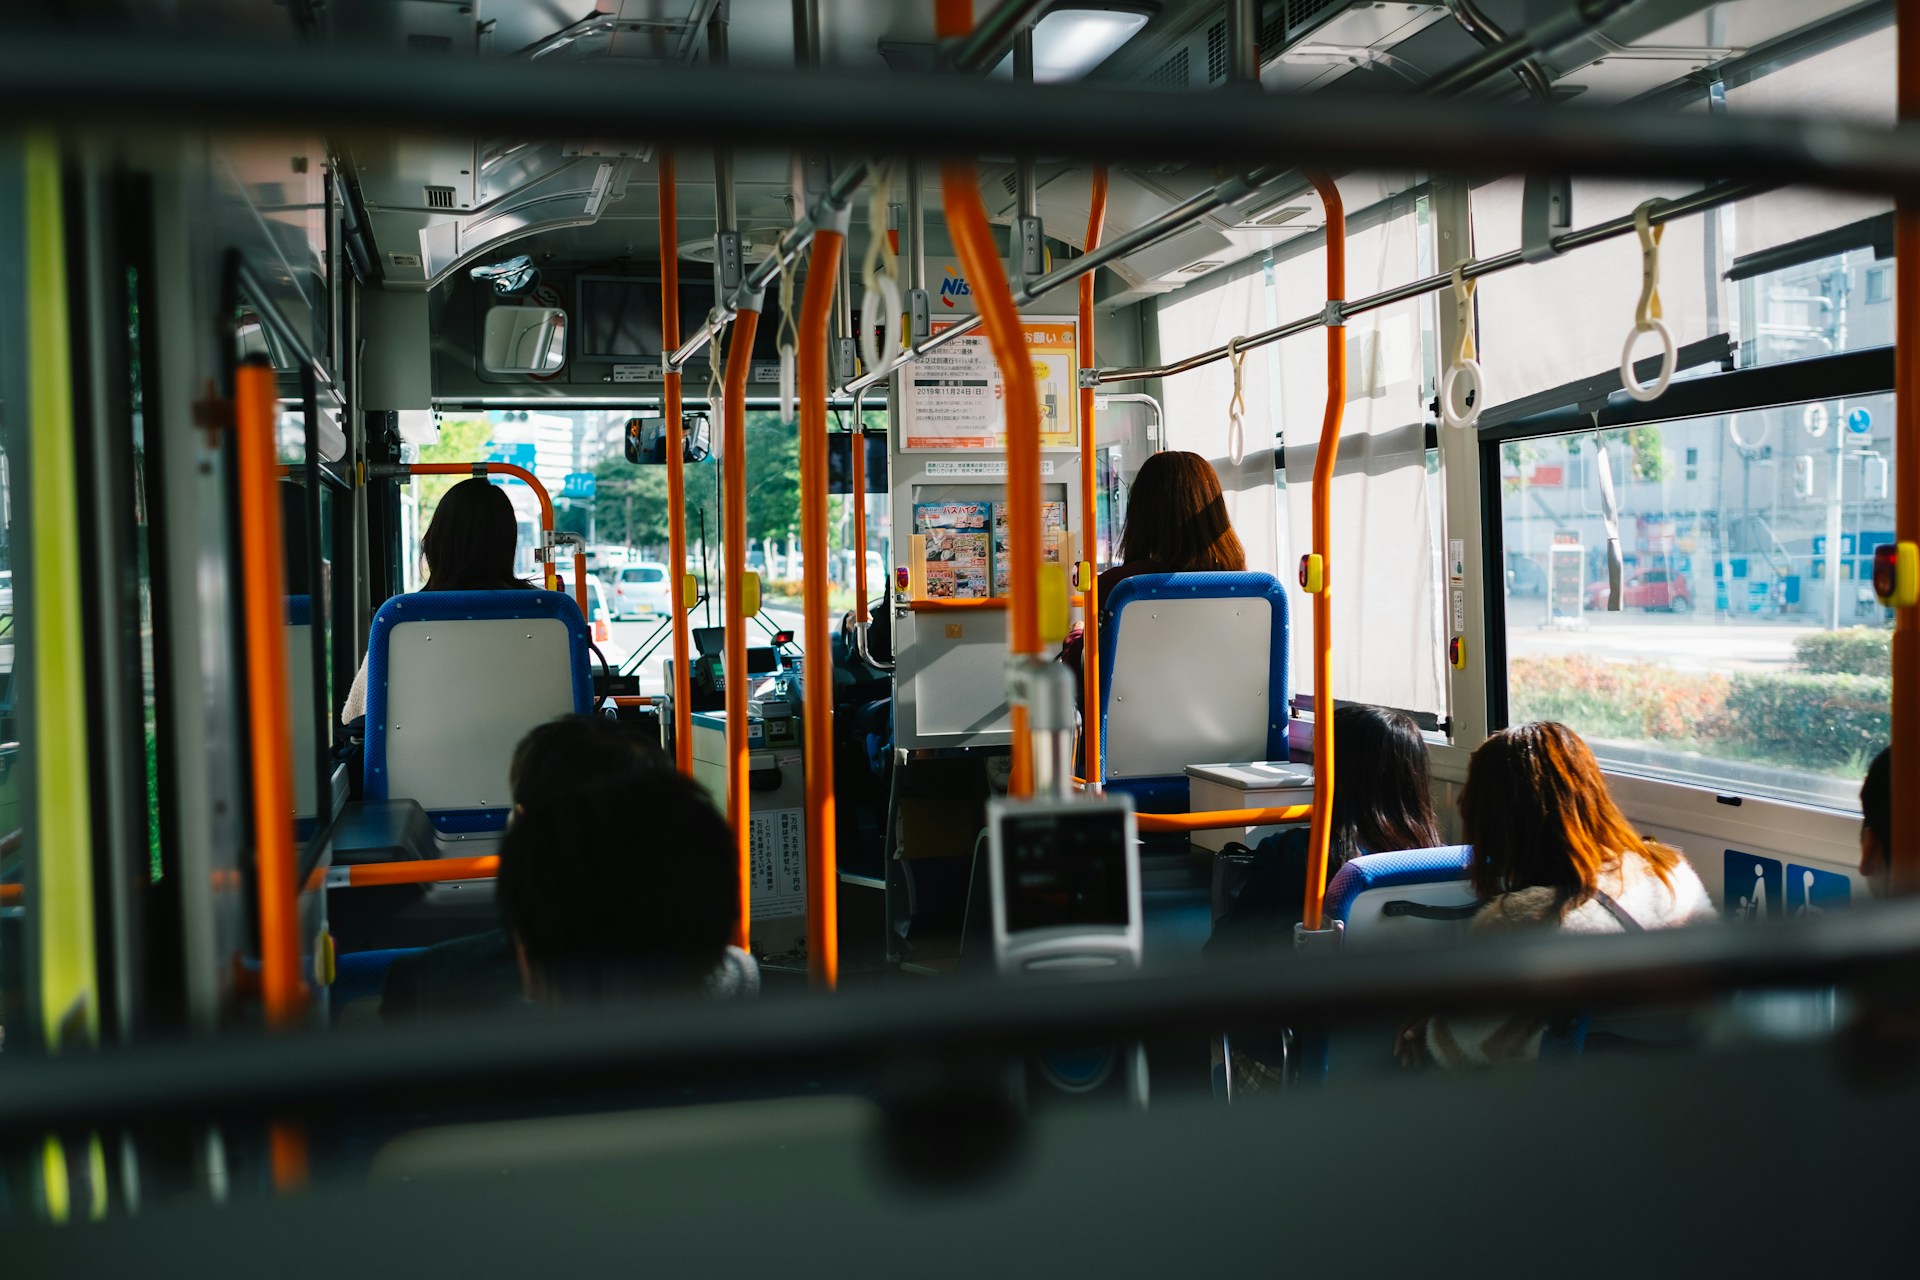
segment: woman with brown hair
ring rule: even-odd
[[[1638,835],[1613,801],[1594,754],[1572,730],[1556,722],[1538,722],[1496,732],[1473,755],[1460,801],[1465,837],[1474,846],[1469,878],[1483,904],[1470,925],[1478,935],[1523,928],[1553,928],[1573,934],[1631,933],[1679,926],[1716,915],[1702,882],[1678,850]],[[1532,1014],[1507,1017],[1432,1019],[1403,1033],[1399,1050],[1404,1061],[1428,1055],[1446,1067],[1535,1058],[1548,1021]]]
[[[1119,546],[1120,562],[1099,576],[1098,595],[1103,602],[1123,579],[1142,574],[1208,571],[1245,572],[1246,551],[1233,529],[1215,469],[1200,454],[1168,450],[1148,457],[1128,489],[1126,518]],[[1084,631],[1077,623],[1064,644],[1060,658],[1079,672]]]

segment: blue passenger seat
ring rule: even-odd
[[[586,623],[569,595],[541,590],[409,593],[389,599],[378,611],[371,627],[367,665],[365,789],[368,800],[413,799],[426,811],[443,853],[484,853],[470,843],[497,840],[511,809],[507,769],[516,746],[530,729],[563,714],[589,712],[592,698]]]
[[[413,954],[421,948],[396,948],[390,949],[343,953],[336,956],[334,980],[328,989],[328,1004],[331,1020],[338,1023],[349,1006],[379,1001],[390,966],[400,957]]]
[[[1285,590],[1273,576],[1262,573],[1197,572],[1138,575],[1122,580],[1102,603],[1100,721],[1103,779],[1109,788],[1129,792],[1141,812],[1176,813],[1190,809],[1186,769],[1191,764],[1288,759],[1289,677],[1288,605]]]

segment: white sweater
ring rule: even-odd
[[[1661,880],[1648,860],[1636,851],[1601,875],[1598,887],[1645,930],[1672,928],[1716,917],[1716,912],[1701,880],[1684,858],[1667,871],[1671,886]],[[1449,1068],[1537,1058],[1547,1020],[1535,1014],[1503,1016],[1493,1015],[1430,1019],[1426,1037],[1427,1049],[1436,1062]],[[1534,886],[1497,896],[1480,909],[1471,923],[1472,933],[1487,934],[1520,929],[1551,927],[1573,934],[1624,933],[1627,928],[1595,897],[1559,916],[1555,889]]]

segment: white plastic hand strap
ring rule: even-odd
[[[1227,348],[1232,363],[1233,393],[1230,402],[1230,416],[1228,442],[1228,459],[1236,468],[1242,464],[1245,452],[1244,435],[1244,419],[1245,405],[1243,391],[1243,369],[1246,351],[1239,345],[1246,340],[1242,334],[1229,340]]]
[[[712,434],[711,451],[716,453],[720,452],[724,418],[721,403],[721,390],[724,384],[721,364],[719,339],[717,335],[708,342],[709,377],[707,387],[707,397],[710,409],[709,414],[710,430]]]
[[[781,322],[777,342],[779,357],[779,414],[782,425],[790,425],[795,422],[797,414],[797,326],[793,304],[794,281],[798,259],[782,268],[780,275],[780,294]]]
[[[892,251],[888,228],[892,168],[876,166],[869,210],[869,239],[862,272],[864,293],[860,309],[860,354],[869,374],[889,369],[900,348],[903,307],[898,278],[898,262]]]
[[[1485,402],[1484,387],[1481,366],[1475,358],[1473,298],[1478,282],[1464,279],[1466,260],[1454,265],[1452,274],[1456,311],[1456,327],[1459,336],[1454,358],[1446,370],[1440,389],[1440,409],[1443,423],[1450,427],[1470,429],[1475,426]]]
[[[1650,226],[1650,212],[1659,201],[1649,200],[1635,209],[1634,218],[1643,260],[1642,285],[1633,328],[1623,348],[1620,370],[1623,388],[1631,398],[1644,402],[1654,400],[1665,392],[1677,370],[1677,350],[1673,333],[1663,319],[1659,295],[1659,247],[1664,228]],[[1638,335],[1649,332],[1657,333],[1662,345],[1662,361],[1659,372],[1650,384],[1638,383],[1633,367],[1633,349]]]

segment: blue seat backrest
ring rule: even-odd
[[[328,989],[329,1008],[336,1017],[345,1006],[364,1001],[378,999],[382,993],[386,976],[391,966],[398,958],[418,952],[422,948],[397,948],[391,949],[344,953],[336,956],[334,980]]]
[[[1349,936],[1399,927],[1432,929],[1441,924],[1461,928],[1463,921],[1435,921],[1388,912],[1386,908],[1395,901],[1416,901],[1422,905],[1463,908],[1475,900],[1467,878],[1471,862],[1471,845],[1455,845],[1357,856],[1346,862],[1327,889],[1323,914],[1327,921],[1343,923]],[[1389,891],[1424,887],[1425,892],[1396,894]]]
[[[412,593],[394,597],[381,606],[371,626],[367,664],[365,787],[368,800],[411,799],[418,801],[442,834],[502,830],[511,807],[506,769],[514,749],[530,729],[560,715],[589,712],[592,698],[587,626],[574,601],[564,594],[539,590]]]
[[[1137,808],[1149,812],[1179,812],[1189,808],[1186,767],[1193,764],[1288,759],[1289,619],[1285,588],[1265,573],[1196,572],[1138,575],[1125,579],[1102,601],[1100,722],[1103,774],[1108,785],[1134,794]]]

